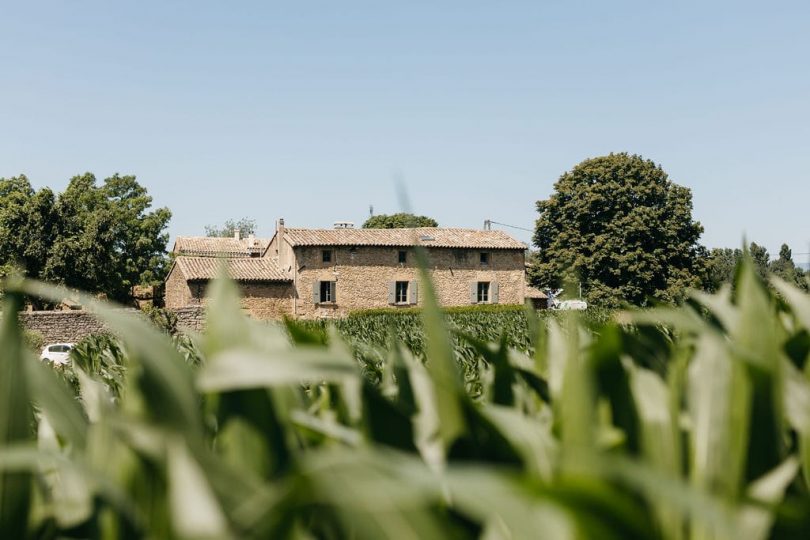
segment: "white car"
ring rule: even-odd
[[[587,302],[583,300],[578,300],[568,300],[556,301],[552,308],[558,310],[587,310]]]
[[[72,343],[57,343],[53,344],[50,344],[44,347],[40,356],[40,359],[44,361],[48,361],[56,365],[64,365],[70,363],[69,356],[70,352],[75,345]]]

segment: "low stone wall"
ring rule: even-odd
[[[42,334],[45,343],[64,342],[77,342],[89,335],[106,331],[104,324],[94,317],[89,311],[44,311],[22,312],[18,315],[24,328]]]
[[[205,321],[205,310],[203,306],[199,305],[170,309],[177,317],[177,326],[179,331],[187,331],[200,332],[204,329]]]

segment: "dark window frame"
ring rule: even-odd
[[[319,303],[324,304],[330,304],[335,303],[335,281],[320,281],[320,288]]]
[[[491,287],[490,282],[484,281],[479,281],[477,285],[477,302],[483,304],[491,302]]]
[[[401,264],[406,264],[407,262],[407,251],[403,250],[399,250],[398,253],[398,263]]]
[[[395,281],[395,304],[401,305],[410,303],[410,281]]]
[[[333,259],[333,250],[329,249],[327,250],[322,250],[322,262],[325,263],[331,263]]]
[[[488,252],[480,252],[479,257],[480,264],[483,266],[488,266],[490,263],[491,258],[491,254]]]

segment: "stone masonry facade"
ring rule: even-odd
[[[165,307],[175,310],[205,305],[206,285],[217,275],[213,266],[226,260],[228,272],[241,288],[243,310],[255,319],[278,319],[284,316],[303,318],[341,317],[360,309],[423,306],[424,294],[415,253],[416,245],[423,245],[428,258],[428,274],[435,288],[440,306],[461,306],[482,303],[523,304],[527,294],[525,275],[525,246],[500,231],[480,231],[468,229],[421,229],[379,230],[357,229],[286,229],[281,219],[275,236],[268,241],[250,240],[265,247],[260,256],[254,251],[238,252],[240,244],[233,239],[222,240],[221,260],[216,261],[217,240],[188,238],[179,239],[175,248],[177,258],[165,284]],[[193,250],[185,253],[176,246],[192,246]]]
[[[294,291],[291,283],[283,282],[245,282],[238,283],[240,291],[242,310],[251,317],[262,320],[271,319],[279,319],[285,315],[292,315],[293,299]],[[204,306],[206,302],[206,292],[209,282],[205,281],[186,281],[179,272],[174,272],[166,282],[166,288],[165,307],[174,311],[192,306]]]
[[[413,249],[380,247],[332,248],[331,262],[323,263],[323,247],[295,247],[297,268],[304,268],[297,272],[294,280],[297,293],[295,311],[295,317],[312,318],[342,316],[359,309],[421,306],[424,297]],[[473,294],[479,282],[491,283],[491,295],[498,288],[498,299],[490,299],[488,303],[522,304],[525,292],[524,255],[522,251],[510,250],[487,251],[489,262],[485,265],[480,264],[480,250],[433,248],[428,250],[428,273],[433,283],[441,306],[460,306],[478,303]],[[391,302],[390,291],[396,282],[409,282],[408,288],[415,287],[416,291],[404,302]],[[334,303],[315,302],[320,281],[334,281]],[[401,250],[405,252],[405,263],[398,263]]]

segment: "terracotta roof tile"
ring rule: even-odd
[[[526,289],[525,298],[536,298],[541,299],[548,298],[546,294],[540,290],[534,287],[527,287]]]
[[[407,247],[419,245],[430,247],[484,249],[526,249],[526,245],[516,240],[503,231],[495,230],[488,231],[471,229],[449,228],[371,229],[305,229],[287,228],[284,235],[293,246],[374,246]]]
[[[200,257],[178,256],[175,263],[182,272],[185,278],[190,281],[199,280],[210,280],[215,278],[219,275],[220,265],[223,260],[227,264],[230,277],[237,281],[291,281],[290,277],[280,270],[274,262],[266,258],[254,258],[244,257],[220,259],[212,257]]]
[[[255,238],[247,238],[237,239],[230,237],[178,237],[175,242],[173,252],[180,254],[200,256],[214,256],[247,257],[254,253],[263,253],[269,243],[269,239]]]

